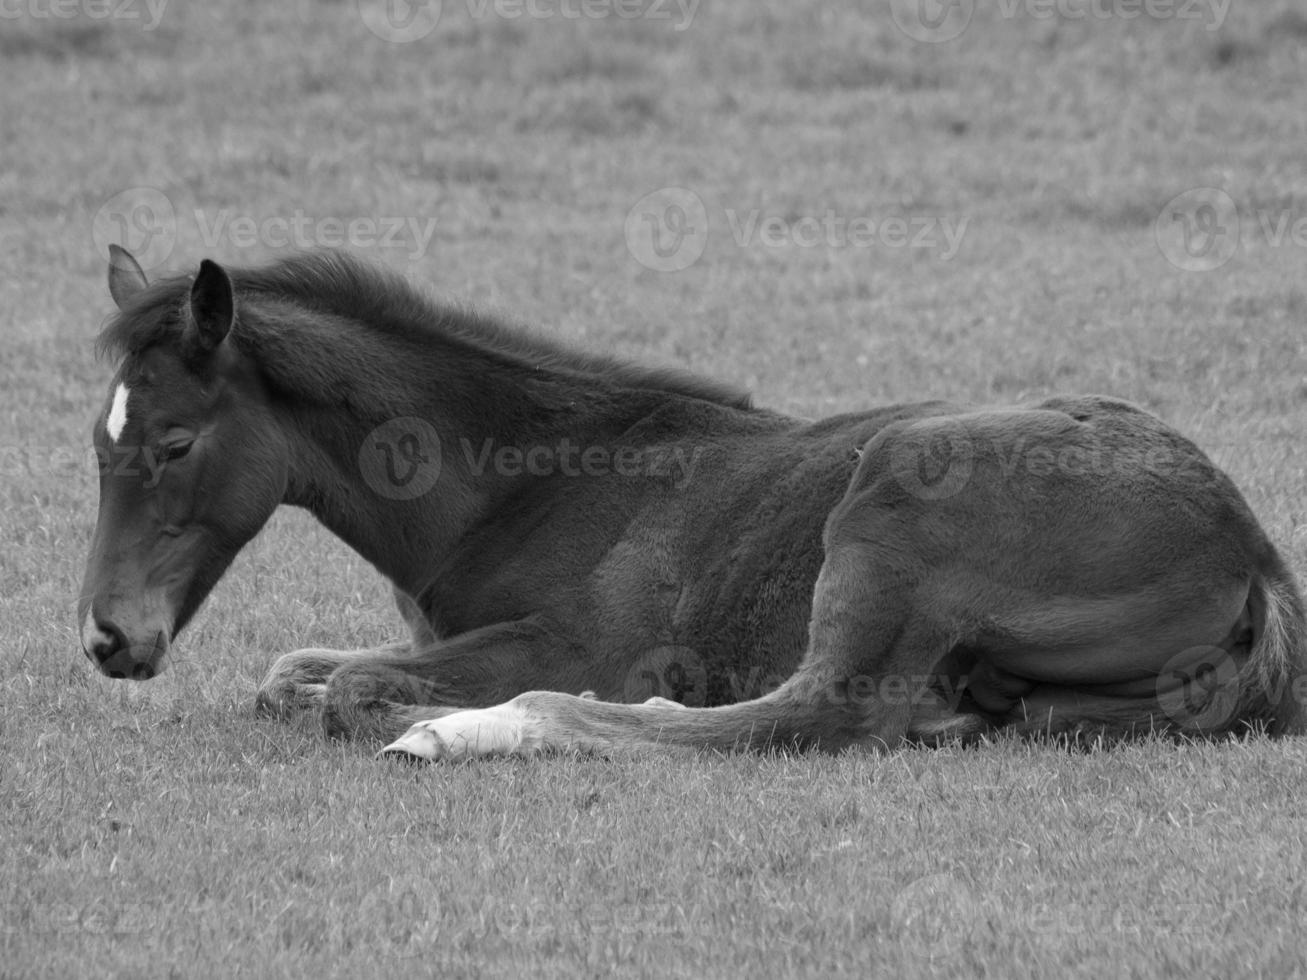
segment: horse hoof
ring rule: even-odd
[[[434,732],[419,725],[414,725],[403,736],[380,750],[376,755],[376,759],[393,758],[412,763],[435,761],[444,754],[444,746]]]
[[[260,716],[282,718],[299,711],[308,710],[321,707],[325,696],[326,684],[296,684],[279,687],[259,689],[255,699],[255,713]]]

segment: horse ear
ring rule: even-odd
[[[193,326],[200,346],[207,351],[215,349],[226,338],[234,319],[234,295],[232,283],[226,271],[214,261],[204,259],[190,290],[190,308]]]
[[[148,286],[147,279],[137,260],[126,250],[116,244],[110,244],[109,249],[108,285],[112,297],[120,310],[134,296]]]

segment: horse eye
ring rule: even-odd
[[[194,444],[194,440],[186,440],[188,441],[165,444],[161,447],[161,455],[164,461],[172,461],[186,456],[189,452]]]

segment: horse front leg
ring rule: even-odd
[[[338,650],[319,648],[307,648],[286,653],[276,659],[260,684],[255,699],[255,713],[276,717],[283,717],[297,711],[322,707],[328,678],[343,665],[394,656],[410,648],[409,642],[399,642],[372,649]]]
[[[321,708],[326,692],[326,683],[330,675],[345,664],[397,656],[407,650],[432,646],[436,641],[436,637],[416,601],[396,586],[393,591],[397,609],[411,633],[411,641],[390,643],[377,648],[346,650],[307,648],[283,654],[274,662],[258,688],[255,704],[256,713],[280,717],[300,710]]]
[[[416,723],[463,709],[494,705],[536,687],[567,690],[584,683],[581,664],[576,661],[574,644],[537,621],[523,620],[489,626],[432,645],[408,646],[343,660],[327,678],[321,701],[323,727],[328,736],[392,741]]]

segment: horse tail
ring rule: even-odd
[[[1307,677],[1307,624],[1302,597],[1291,575],[1281,565],[1268,574],[1260,574],[1253,580],[1249,598],[1253,627],[1253,640],[1249,658],[1240,675],[1240,698],[1243,717],[1262,718],[1270,735],[1286,735],[1307,732],[1307,714],[1302,703],[1307,687],[1299,678]]]

